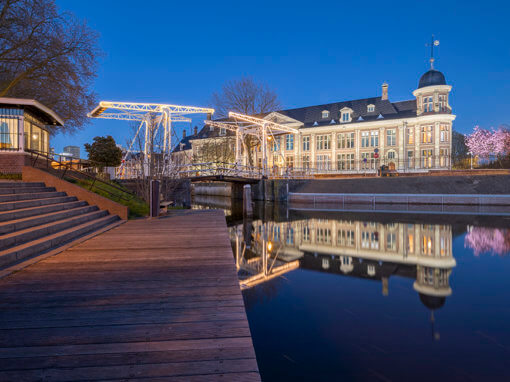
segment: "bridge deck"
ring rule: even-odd
[[[259,374],[224,217],[220,211],[182,211],[168,217],[158,219],[132,221],[0,280],[0,381],[42,380],[61,381],[86,380],[217,381],[260,381]]]

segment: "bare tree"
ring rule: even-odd
[[[217,116],[221,118],[228,117],[228,112],[231,111],[249,115],[269,113],[280,109],[281,105],[276,92],[268,87],[267,85],[255,82],[251,77],[244,77],[240,79],[226,82],[223,86],[221,92],[212,94],[213,103]]]
[[[268,87],[267,85],[255,82],[251,77],[244,77],[238,80],[229,81],[224,84],[221,92],[212,94],[213,104],[217,116],[221,118],[228,117],[228,112],[231,111],[248,115],[265,114],[281,109],[281,105],[276,92]],[[244,140],[248,155],[248,159],[251,166],[253,165],[252,149],[259,144],[258,140],[251,135],[247,135]]]
[[[98,35],[84,23],[68,13],[59,13],[54,0],[0,0],[0,97],[4,96],[34,98],[56,111],[66,123],[64,130],[71,131],[82,126],[87,120],[86,113],[92,109],[96,101],[96,96],[90,89],[92,82],[96,75],[97,60],[101,53],[97,45]]]

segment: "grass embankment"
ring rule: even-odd
[[[142,199],[134,195],[127,189],[121,185],[116,183],[112,187],[108,184],[96,182],[93,186],[91,180],[83,180],[65,179],[71,182],[95,193],[123,205],[127,206],[129,209],[129,219],[146,216],[149,214],[149,205]]]

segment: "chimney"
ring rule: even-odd
[[[194,135],[196,136],[198,133],[198,129],[196,125],[194,128]]]
[[[183,139],[186,138],[186,131],[184,128],[183,133]]]
[[[385,81],[382,85],[382,94],[381,99],[384,100],[388,100],[388,85]]]

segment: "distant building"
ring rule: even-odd
[[[70,154],[71,158],[79,159],[80,157],[80,147],[78,146],[65,146],[63,151],[65,152],[63,153]]]

